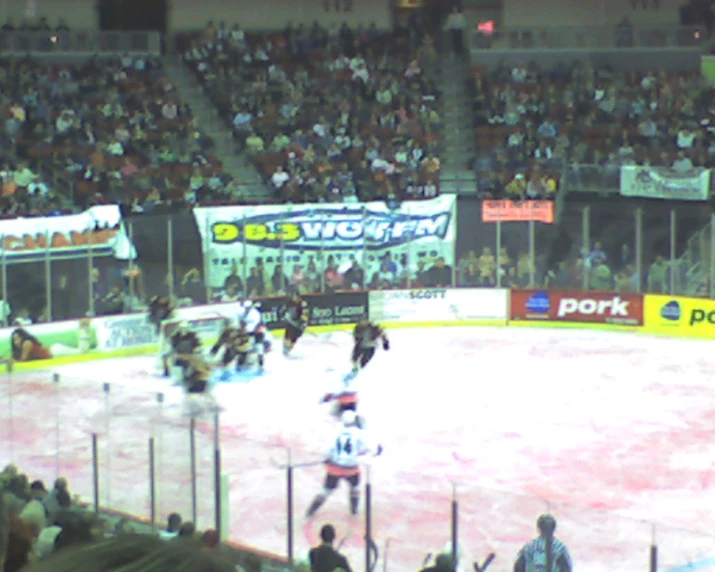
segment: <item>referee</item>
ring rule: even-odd
[[[514,567],[514,572],[572,572],[572,562],[567,547],[560,541],[554,537],[556,526],[556,521],[553,516],[547,514],[539,517],[537,521],[537,529],[539,533],[539,537],[525,544],[518,554]]]
[[[334,527],[330,524],[326,524],[321,528],[320,535],[322,542],[319,546],[311,549],[309,553],[309,557],[311,568],[311,572],[333,572],[337,570],[342,570],[345,572],[353,572],[346,558],[333,548],[333,544],[336,535]]]

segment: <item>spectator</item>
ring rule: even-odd
[[[430,287],[448,287],[452,286],[452,270],[450,266],[446,265],[445,259],[442,257],[438,257],[434,264],[428,272],[428,283]]]
[[[434,565],[423,569],[421,572],[454,572],[455,568],[454,561],[450,555],[446,554],[441,554],[436,557]]]
[[[554,537],[556,526],[556,520],[550,515],[541,515],[537,521],[537,529],[540,536],[526,544],[520,551],[514,565],[514,572],[530,572],[540,568],[557,572],[572,572],[572,562],[567,547],[560,541]]]
[[[61,510],[69,508],[71,504],[71,499],[67,479],[60,478],[55,481],[53,489],[49,493],[44,500],[44,504],[47,515],[48,524],[54,524]]]
[[[116,572],[129,569],[144,570],[149,568],[154,572],[234,572],[236,567],[221,559],[216,553],[204,551],[190,544],[185,545],[169,544],[149,535],[122,535],[96,541],[84,546],[75,546],[44,560],[31,565],[27,568],[27,572],[75,572],[79,570],[97,572]]]
[[[669,293],[669,264],[662,256],[658,255],[655,260],[651,265],[647,277],[647,292],[655,294],[665,294]]]
[[[160,538],[166,540],[170,540],[176,538],[182,525],[182,518],[180,514],[176,513],[173,513],[169,515],[167,522],[167,527],[159,533]]]
[[[309,557],[311,568],[311,572],[333,572],[340,569],[346,572],[353,572],[346,558],[337,551],[333,546],[336,536],[335,528],[330,524],[324,524],[320,531],[321,544],[317,547],[312,548],[309,553]]]
[[[465,17],[457,5],[455,5],[445,24],[444,29],[448,31],[451,37],[452,46],[455,54],[459,57],[463,57],[465,53],[464,38],[464,32],[467,27],[467,22]]]

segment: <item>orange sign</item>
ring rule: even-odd
[[[522,201],[500,200],[486,200],[482,202],[482,222],[527,222],[531,221],[549,224],[553,224],[554,220],[554,207],[553,202],[542,200],[526,200]]]

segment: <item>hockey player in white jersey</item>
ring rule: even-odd
[[[350,511],[352,515],[356,515],[358,511],[360,493],[359,489],[360,481],[360,472],[359,461],[360,457],[371,454],[378,457],[382,452],[382,445],[369,446],[362,429],[358,426],[356,412],[347,410],[342,415],[342,425],[329,451],[325,461],[326,467],[326,474],[323,491],[316,495],[306,513],[306,518],[312,517],[336,488],[341,480],[346,480],[350,486]]]
[[[239,323],[244,322],[247,331],[251,334],[254,344],[252,349],[256,356],[260,370],[264,370],[264,355],[270,350],[271,338],[270,334],[263,323],[262,316],[260,310],[260,304],[247,300],[242,304],[242,311],[239,315],[238,319]]]

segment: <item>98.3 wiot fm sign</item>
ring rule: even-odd
[[[323,270],[329,256],[341,267],[355,258],[369,274],[378,270],[380,258],[389,250],[395,259],[404,254],[430,262],[437,257],[444,257],[448,264],[454,264],[454,245],[456,237],[456,196],[445,196],[430,200],[404,203],[397,209],[390,209],[382,202],[358,204],[281,205],[199,208],[194,209],[197,225],[202,237],[210,274],[209,282],[212,287],[222,287],[226,277],[237,269],[239,277],[243,275],[242,262],[245,258],[248,270],[260,260],[272,270],[272,265],[283,260],[285,274],[290,277],[295,265],[301,265],[305,269],[312,260],[316,263],[319,272]],[[367,261],[362,261],[363,253],[367,253]]]

